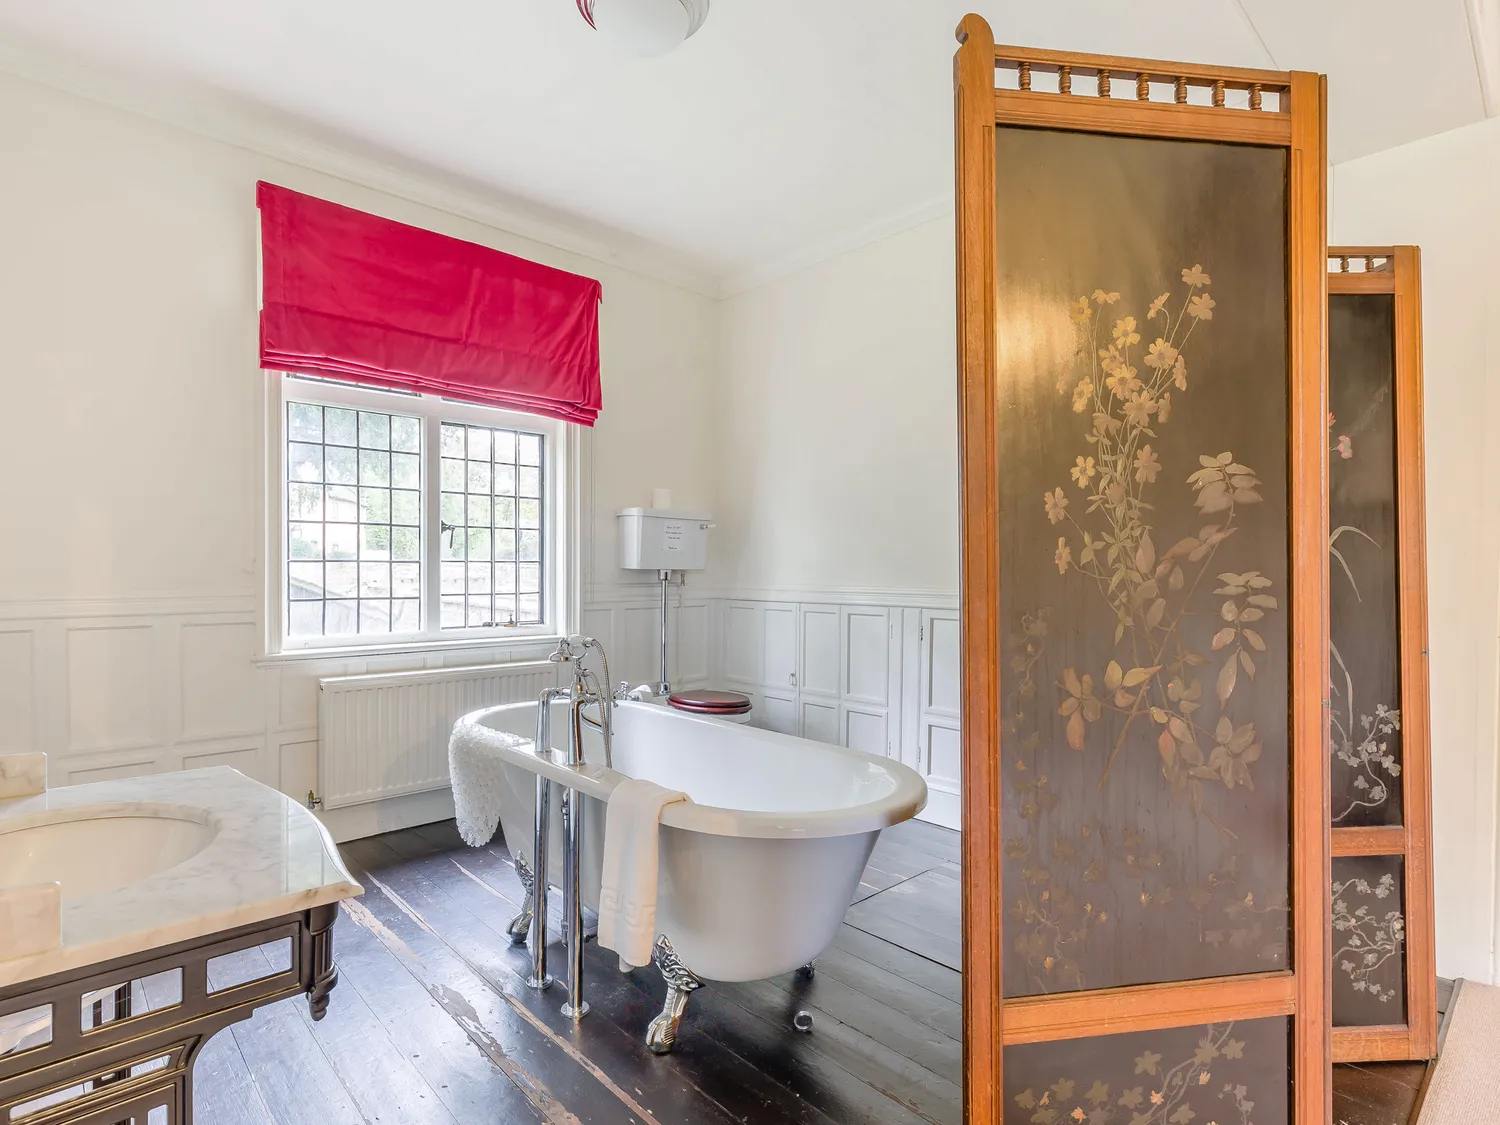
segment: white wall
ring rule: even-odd
[[[264,179],[601,279],[604,412],[586,447],[584,599],[605,603],[629,594],[614,563],[614,508],[648,501],[652,486],[671,486],[685,505],[711,499],[710,439],[703,424],[712,393],[716,305],[704,296],[436,210],[26,81],[0,76],[0,217],[0,371],[4,378],[4,434],[0,438],[0,747],[48,751],[54,783],[224,760],[295,794],[312,784],[316,673],[390,669],[404,660],[254,663],[260,607],[257,406],[263,391],[256,346],[256,179]]]
[[[934,220],[722,302],[718,462],[721,579],[742,595],[755,590],[785,597],[864,589],[956,600],[958,584],[957,441],[952,219]]]
[[[1500,444],[1490,392],[1496,389],[1500,310],[1495,294],[1496,263],[1500,258],[1500,220],[1494,189],[1500,158],[1500,120],[1492,120],[1339,166],[1334,170],[1330,243],[1371,245],[1416,244],[1422,248],[1426,437],[1427,557],[1435,820],[1434,847],[1438,973],[1495,981],[1497,730],[1497,582],[1500,578],[1500,492],[1492,486],[1500,460]]]

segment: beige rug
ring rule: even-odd
[[[1433,1073],[1419,1118],[1419,1125],[1496,1125],[1500,1120],[1500,988],[1465,980],[1459,989],[1443,1042],[1440,1059]]]

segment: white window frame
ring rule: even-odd
[[[579,480],[580,426],[540,416],[466,403],[426,394],[416,395],[345,383],[304,379],[267,370],[264,407],[265,451],[264,527],[265,655],[311,658],[474,648],[492,649],[509,644],[533,649],[576,631],[579,597]],[[419,417],[422,421],[422,631],[418,633],[291,637],[287,633],[287,403],[300,402]],[[445,422],[543,433],[543,624],[442,629],[440,593],[441,425]]]

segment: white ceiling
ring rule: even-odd
[[[36,76],[63,66],[95,77],[111,91],[151,87],[191,113],[209,101],[276,120],[288,129],[547,217],[554,224],[602,233],[608,245],[641,247],[709,290],[731,291],[947,209],[951,190],[951,61],[956,21],[971,8],[988,17],[1000,42],[1231,65],[1322,70],[1330,75],[1330,157],[1335,163],[1479,120],[1486,114],[1464,0],[716,0],[704,29],[670,56],[643,61],[609,53],[564,0],[0,0],[0,64]]]

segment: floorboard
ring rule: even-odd
[[[276,1004],[209,1041],[196,1068],[197,1119],[217,1125],[479,1125],[496,1121],[524,1125],[855,1125],[958,1125],[961,1118],[961,875],[958,833],[913,821],[883,832],[843,926],[809,982],[796,975],[738,985],[710,983],[692,996],[675,1051],[659,1059],[644,1048],[645,1028],[660,1009],[666,989],[653,967],[620,974],[614,954],[590,943],[585,953],[591,1015],[576,1026],[559,1013],[565,983],[539,994],[525,986],[530,953],[509,943],[505,928],[525,897],[512,857],[501,838],[478,850],[463,846],[451,821],[346,844],[345,855],[366,884],[366,896],[341,908],[334,934],[340,978],[326,1019],[313,1024],[301,999]],[[1424,1063],[1336,1066],[1333,1125],[1410,1125],[1425,1073]],[[215,966],[217,980],[266,970],[271,962],[254,949]],[[551,969],[562,977],[561,900],[552,895]],[[791,1017],[803,1010],[815,1019],[810,1035],[792,1030]]]

